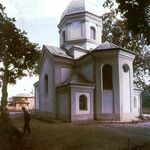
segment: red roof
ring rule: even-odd
[[[29,104],[29,102],[24,100],[18,100],[17,99],[16,104]]]

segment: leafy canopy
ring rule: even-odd
[[[125,19],[118,19],[115,11],[112,10],[112,11],[103,15],[103,38],[102,36],[103,41],[105,41],[107,40],[118,45],[123,48],[128,49],[134,52],[136,55],[134,62],[134,71],[135,83],[137,87],[141,87],[144,89],[148,89],[148,83],[150,83],[150,81],[148,81],[150,74],[150,55],[148,55],[149,53],[150,46],[147,45],[147,41],[145,37],[141,34],[136,35],[131,32],[127,27],[127,20]]]
[[[3,80],[4,77],[6,77],[8,83],[12,84],[16,83],[16,79],[27,75],[27,72],[31,74],[35,73],[35,70],[37,66],[37,61],[39,57],[40,52],[37,44],[33,43],[32,44],[26,36],[26,32],[24,31],[22,31],[15,26],[15,19],[13,18],[9,18],[5,12],[4,11],[5,8],[0,4],[0,64],[1,62],[0,75],[1,79]]]
[[[116,13],[121,13],[122,17],[126,18],[127,20],[126,25],[129,31],[132,31],[132,33],[136,34],[136,35],[140,33],[144,35],[143,36],[146,40],[147,43],[150,44],[150,0],[106,0],[105,4],[104,2],[104,7],[108,7],[111,8],[113,7],[115,2],[117,3],[117,6]]]
[[[2,80],[2,93],[1,104],[3,108],[6,106],[7,102],[7,95],[8,97],[7,90],[8,84],[14,84],[16,83],[16,79],[20,79],[28,74],[31,75],[36,72],[37,65],[38,63],[37,62],[39,58],[40,52],[37,44],[33,43],[30,42],[26,35],[26,32],[21,30],[16,27],[14,18],[9,18],[5,12],[4,13],[5,8],[0,4],[0,80]]]

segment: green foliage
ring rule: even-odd
[[[145,107],[149,107],[150,105],[150,81],[145,80],[148,78],[149,78],[150,74],[150,47],[148,44],[147,46],[147,41],[145,37],[141,34],[136,35],[129,31],[127,25],[127,20],[125,19],[117,19],[117,15],[115,11],[111,10],[111,12],[103,15],[103,38],[102,36],[103,41],[106,41],[107,40],[120,46],[123,48],[128,49],[134,52],[136,55],[134,62],[134,73],[135,81],[134,81],[136,86],[142,88],[143,90],[142,97],[143,95],[143,106]]]
[[[9,18],[5,12],[4,13],[5,8],[0,4],[0,62],[1,66],[0,71],[0,77],[2,81],[2,108],[5,104],[6,106],[7,98],[7,85],[10,84],[14,84],[16,83],[16,79],[20,79],[28,74],[32,75],[32,74],[36,72],[37,66],[37,62],[39,58],[40,52],[37,44],[33,43],[32,44],[26,36],[26,32],[19,29],[15,26],[15,19],[13,18]]]
[[[146,86],[146,76],[150,75],[150,68],[148,67],[150,64],[150,58],[148,59],[146,59],[148,55],[145,55],[149,52],[149,48],[150,48],[147,44],[147,42],[143,35],[144,34],[140,34],[136,35],[129,31],[126,25],[127,25],[127,20],[125,19],[118,19],[115,11],[112,10],[110,13],[107,13],[103,15],[103,38],[102,36],[103,41],[105,41],[107,40],[118,45],[123,48],[128,49],[134,52],[136,55],[134,62],[134,68],[135,84],[139,87],[145,88]]]
[[[145,108],[150,108],[150,85],[145,85],[144,90],[142,93],[142,106]]]
[[[150,43],[150,0],[106,0],[105,4],[104,2],[104,7],[108,7],[111,8],[113,7],[115,2],[116,2],[118,6],[116,10],[117,13],[121,13],[122,17],[127,19],[127,26],[128,30],[137,35],[140,33],[144,35],[143,36],[146,40],[149,45]]]

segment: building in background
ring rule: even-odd
[[[140,91],[134,90],[133,81],[133,61],[135,57],[135,54],[129,50],[120,47],[110,42],[106,41],[103,43],[101,42],[102,32],[102,18],[97,14],[99,7],[95,5],[93,0],[72,0],[63,13],[58,26],[60,37],[60,47],[44,45],[43,48],[39,64],[39,81],[35,85],[35,97],[36,109],[42,114],[52,119],[57,119],[69,121],[98,120],[106,120],[127,121],[136,120],[140,114],[141,106]]]
[[[34,110],[35,106],[34,102],[34,98],[33,94],[29,94],[22,93],[18,94],[14,96],[9,100],[8,105],[8,109],[11,110],[18,111],[22,110],[22,106],[23,106],[28,110]]]

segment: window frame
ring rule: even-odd
[[[48,76],[49,75],[45,74],[44,79],[44,92],[46,96],[48,93]]]
[[[113,69],[111,65],[109,64],[105,64],[104,66],[103,64],[102,71],[102,76],[103,90],[112,90],[113,88]]]
[[[64,45],[66,41],[66,34],[65,29],[62,33],[62,41]]]
[[[90,39],[95,40],[96,40],[96,31],[95,27],[91,26],[90,29]]]
[[[88,100],[86,95],[82,94],[79,96],[79,110],[82,111],[87,111],[88,109]]]

